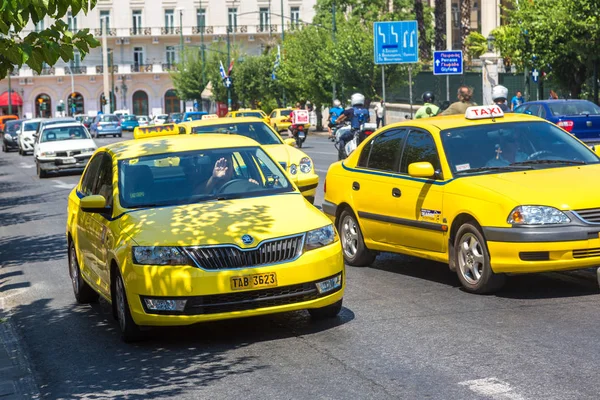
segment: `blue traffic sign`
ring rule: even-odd
[[[433,64],[433,75],[459,75],[463,74],[463,54],[461,50],[448,50],[446,51],[434,51]]]
[[[531,74],[532,75],[532,79],[534,83],[537,83],[539,79],[539,75],[540,75],[538,70],[536,69],[534,69]]]
[[[374,60],[375,64],[387,64],[414,63],[418,62],[418,51],[419,51],[417,21],[395,21],[391,22],[374,22]]]

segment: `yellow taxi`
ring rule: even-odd
[[[264,111],[257,109],[240,109],[236,111],[231,111],[226,114],[225,117],[228,118],[251,117],[260,118],[268,124],[270,124],[270,118]]]
[[[288,138],[284,140],[263,121],[253,117],[228,118],[202,120],[179,124],[180,129],[179,133],[194,134],[217,133],[237,134],[251,138],[261,144],[271,157],[278,161],[289,174],[289,178],[295,183],[306,198],[313,204],[319,180],[319,177],[315,171],[312,159],[304,152],[294,147],[295,139]]]
[[[110,302],[125,341],[139,340],[142,326],[169,326],[306,309],[315,318],[333,318],[340,312],[345,285],[344,266],[340,242],[331,221],[307,201],[288,179],[280,165],[255,141],[236,135],[206,135],[201,138],[179,135],[119,142],[98,149],[91,159],[79,183],[69,195],[66,230],[68,245],[69,270],[76,301],[86,304],[101,296]]]
[[[293,110],[290,106],[290,108],[282,108],[274,109],[269,116],[270,120],[270,125],[274,130],[278,132],[287,131],[291,123],[290,119],[290,115]],[[304,124],[304,131],[307,132],[310,128],[310,124]]]
[[[421,119],[389,125],[367,138],[347,159],[330,166],[326,177],[323,210],[338,227],[346,264],[365,267],[374,260],[378,252],[395,252],[447,263],[456,272],[463,287],[473,293],[490,293],[502,287],[507,273],[526,273],[586,268],[600,265],[600,188],[592,183],[600,173],[600,158],[591,149],[559,127],[540,118],[517,114],[505,114],[496,106],[470,107],[464,115]]]

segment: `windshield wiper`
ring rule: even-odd
[[[584,161],[576,160],[556,160],[546,159],[543,159],[539,160],[529,160],[520,162],[516,162],[509,165],[514,166],[521,166],[541,164],[562,164],[579,165],[583,165],[588,164]]]
[[[466,170],[461,171],[457,171],[456,174],[471,173],[477,172],[494,171],[504,171],[525,170],[529,170],[534,168],[526,165],[519,166],[519,165],[512,164],[507,166],[494,166],[473,168]]]

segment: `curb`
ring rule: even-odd
[[[34,399],[40,399],[40,394],[39,389],[35,381],[34,375],[24,348],[20,341],[15,327],[11,321],[10,316],[4,309],[4,301],[0,297],[0,399],[5,400]]]

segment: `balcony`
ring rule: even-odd
[[[176,64],[168,63],[164,63],[163,62],[162,67],[163,72],[172,71],[177,71],[177,66]]]
[[[96,68],[96,74],[102,74],[103,72],[103,66],[101,65],[97,65]],[[118,73],[118,67],[117,65],[113,65],[112,68],[112,72],[117,73]],[[111,71],[110,66],[108,70],[110,73]]]
[[[161,34],[164,35],[179,35],[180,33],[180,28],[178,27],[162,27],[161,30]]]
[[[41,73],[38,73],[34,71],[34,75],[42,76],[53,75],[55,74],[55,68],[53,67],[45,67],[39,72]]]
[[[200,27],[202,26],[198,26],[196,27],[192,27],[192,34],[198,34],[202,33],[207,34],[212,34],[214,33],[214,29],[213,26],[208,26]]]
[[[131,72],[152,72],[153,70],[153,65],[151,64],[132,64],[131,67]]]
[[[116,28],[110,28],[108,29],[107,30],[107,36],[116,36]],[[98,28],[97,27],[94,31],[94,35],[98,37],[102,36],[102,29]]]
[[[73,66],[68,68],[72,74],[86,74],[87,72],[87,66]]]
[[[135,28],[130,28],[130,35],[133,36],[148,36],[152,35],[152,29],[148,27],[139,27]]]

